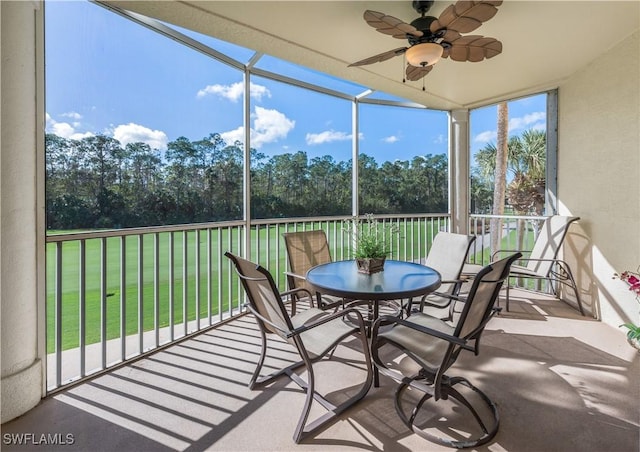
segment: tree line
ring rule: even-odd
[[[142,142],[122,144],[116,139],[103,135],[89,136],[76,141],[51,134],[46,135],[46,164],[47,228],[55,229],[121,228],[173,224],[182,224],[241,219],[243,206],[243,153],[241,143],[227,144],[218,133],[194,141],[181,137],[168,143],[166,151],[161,152]],[[250,149],[251,205],[251,218],[279,218],[350,214],[352,202],[352,161],[335,161],[330,155],[310,159],[305,151],[269,156]],[[379,163],[372,157],[362,153],[358,158],[360,209],[362,213],[440,213],[448,211],[448,171],[446,154],[415,156],[410,160]]]

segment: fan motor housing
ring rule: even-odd
[[[414,26],[416,29],[423,32],[423,36],[418,37],[413,35],[407,34],[407,39],[411,45],[427,42],[434,42],[440,37],[437,32],[435,34],[430,31],[430,26],[433,21],[437,20],[437,18],[432,16],[424,16],[416,19],[411,22],[410,25]]]

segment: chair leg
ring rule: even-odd
[[[424,430],[415,424],[416,418],[425,402],[433,398],[433,394],[428,392],[416,403],[409,416],[407,416],[401,400],[405,390],[413,386],[407,382],[400,384],[395,393],[395,405],[397,413],[404,423],[417,435],[431,442],[454,448],[466,448],[475,447],[489,442],[497,433],[499,426],[499,417],[497,406],[481,391],[464,378],[460,377],[453,377],[443,384],[442,390],[443,396],[441,400],[454,399],[470,413],[469,420],[473,420],[482,433],[460,440],[435,435]],[[483,420],[474,406],[458,391],[453,386],[457,384],[462,384],[477,394],[489,410],[491,416]],[[417,375],[413,380],[423,378]]]
[[[562,261],[557,262],[558,272],[553,272],[549,275],[548,279],[557,297],[562,300],[560,296],[559,286],[556,288],[553,283],[554,281],[571,287],[574,292],[579,311],[582,316],[586,316],[585,315],[581,299],[577,285],[570,268],[567,264]]]
[[[304,428],[309,415],[315,392],[315,381],[312,363],[307,363],[305,358],[305,366],[307,370],[308,378],[307,382],[304,382],[304,386],[302,386],[306,393],[305,403],[294,433],[293,440],[294,438],[295,443],[299,443],[303,438],[305,432]],[[295,381],[299,384],[301,382]]]
[[[295,370],[306,363],[303,361],[299,361],[291,365],[268,375],[260,377],[260,373],[262,369],[265,360],[268,347],[268,341],[266,335],[262,329],[260,330],[261,336],[261,343],[262,341],[260,356],[254,372],[248,385],[251,390],[264,386],[268,384],[282,375],[286,374],[291,376]]]
[[[505,282],[506,282],[505,286],[506,290],[506,311],[509,312],[510,290],[509,279],[507,278]]]
[[[303,359],[300,363],[305,365],[308,375],[308,381],[305,381],[292,371],[288,376],[306,392],[306,396],[305,403],[296,428],[293,438],[296,443],[299,443],[319,429],[323,427],[333,420],[339,415],[364,397],[368,392],[373,381],[373,374],[367,337],[364,333],[364,329],[361,325],[358,336],[361,341],[365,358],[367,376],[358,393],[336,406],[320,394],[315,391],[315,378],[313,368],[313,362],[305,352],[301,352]],[[325,408],[328,412],[307,424],[308,417],[314,400]],[[301,340],[297,336],[296,341]],[[304,350],[300,346],[298,350]]]
[[[266,355],[267,345],[267,341],[265,332],[264,332],[261,327],[260,331],[261,337],[261,350],[259,359],[255,370],[250,380],[248,387],[253,390],[258,382],[259,377]]]
[[[569,284],[572,288],[574,292],[578,306],[580,312],[582,316],[585,316],[578,288],[570,268],[567,264],[563,269],[570,283]]]

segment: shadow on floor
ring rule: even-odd
[[[263,390],[251,391],[246,387],[259,355],[259,335],[252,317],[245,316],[138,361],[48,397],[27,414],[2,426],[2,451],[88,451],[292,451],[305,450],[436,451],[449,449],[426,442],[407,429],[397,416],[393,404],[394,383],[383,377],[379,388],[373,388],[362,402],[343,414],[338,421],[299,446],[291,438],[305,397],[299,388],[285,377]],[[607,450],[628,451],[639,450],[640,435],[638,406],[640,365],[637,353],[629,347],[620,331],[584,317],[557,300],[527,298],[514,292],[510,311],[492,320],[482,339],[480,356],[461,355],[453,371],[468,378],[497,402],[502,425],[493,442],[476,450],[528,452],[577,450],[599,452]],[[340,398],[356,384],[360,354],[355,344],[337,349],[338,363],[323,362],[318,365],[318,382],[324,392]],[[273,369],[296,359],[293,350],[284,343],[275,343],[267,364]]]

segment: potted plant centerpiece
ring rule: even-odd
[[[354,256],[359,272],[369,274],[377,273],[384,270],[384,263],[391,250],[391,241],[394,234],[398,231],[394,226],[386,226],[373,218],[373,214],[367,214],[364,221],[358,220],[353,220],[347,230],[353,240],[354,252]]]
[[[625,271],[619,274],[614,274],[614,278],[618,278],[623,281],[629,286],[629,290],[635,293],[636,302],[637,300],[640,304],[640,266],[637,272],[629,271]],[[640,326],[636,325],[633,323],[626,323],[619,326],[627,329],[627,339],[630,344],[640,352]]]

